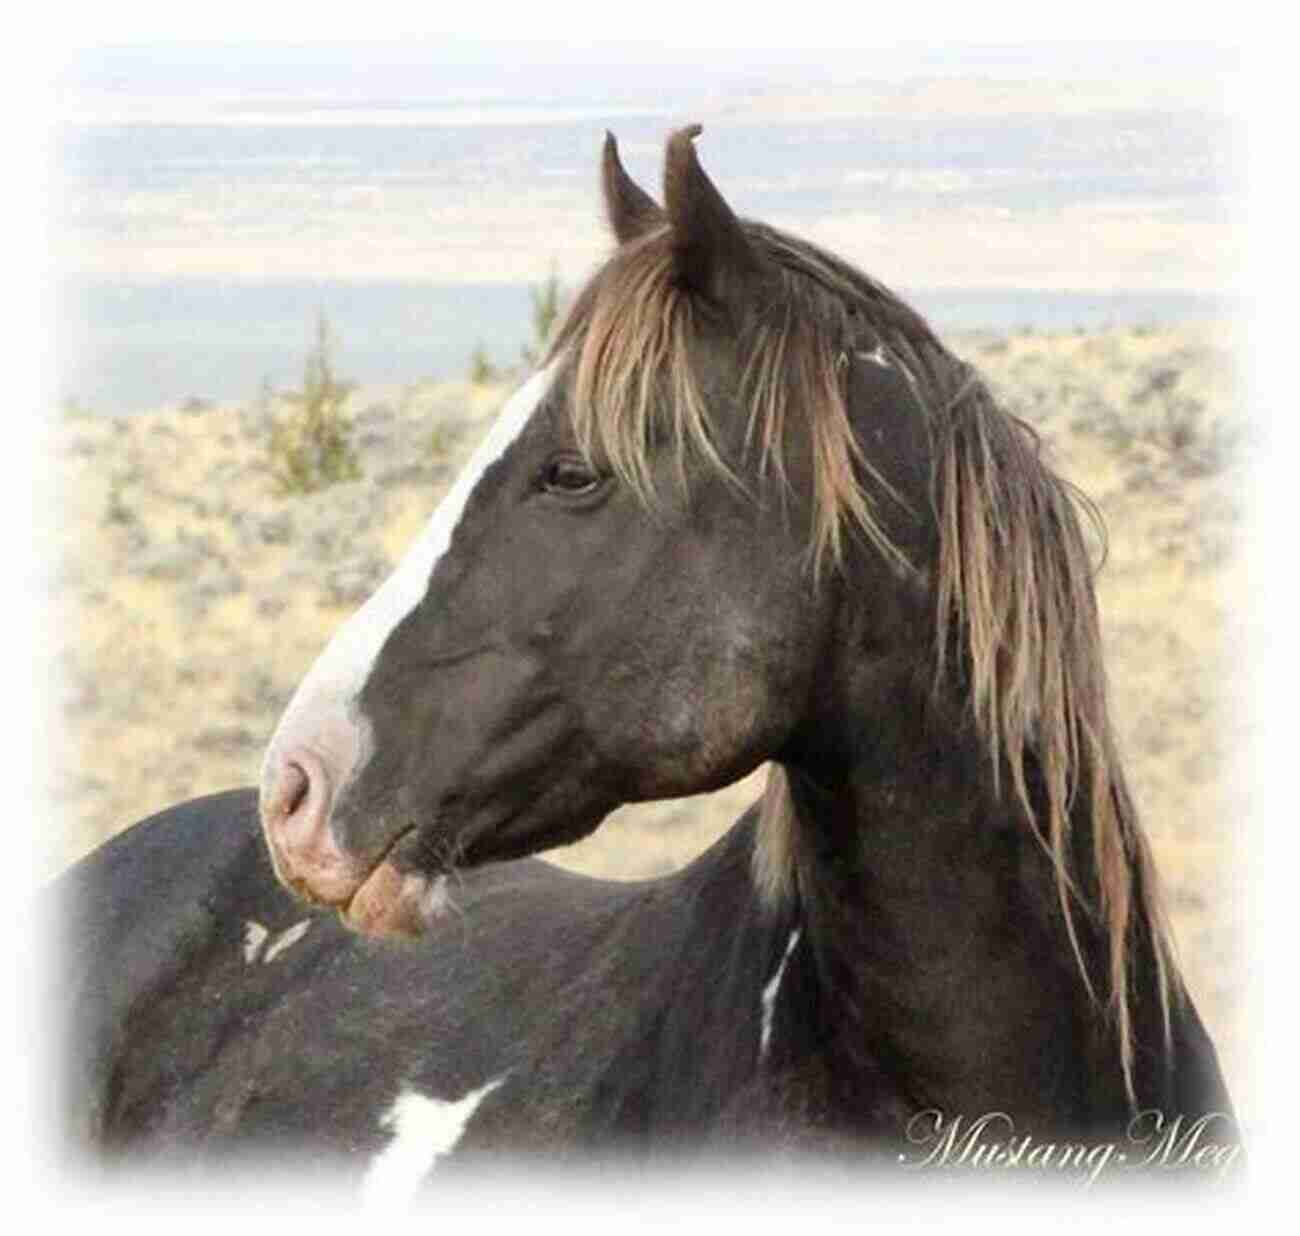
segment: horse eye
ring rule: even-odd
[[[546,465],[541,478],[542,488],[548,492],[569,496],[577,496],[594,492],[602,479],[580,458],[567,456],[552,460]]]

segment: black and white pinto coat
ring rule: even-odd
[[[278,884],[268,864],[253,790],[239,790],[195,800],[144,821],[81,862],[64,882],[75,1000],[66,1011],[71,1071],[64,1079],[64,1108],[71,1132],[113,1159],[189,1166],[196,1155],[210,1168],[272,1162],[328,1175],[390,1198],[410,1194],[451,1151],[508,1150],[587,1163],[609,1153],[658,1154],[744,1147],[758,1133],[792,1148],[833,1146],[818,1135],[817,1079],[783,1071],[815,1034],[797,930],[756,907],[752,892],[752,815],[677,876],[620,884],[572,874],[533,859],[466,872],[455,888],[456,916],[440,946],[360,937],[327,912],[307,910]]]

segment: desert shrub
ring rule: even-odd
[[[540,362],[560,313],[563,301],[563,295],[557,271],[553,265],[545,283],[531,289],[533,337],[532,344],[523,348],[523,359],[530,368],[536,367]]]
[[[125,482],[121,475],[115,474],[110,478],[102,522],[106,525],[128,525],[134,522],[136,518],[135,512],[125,502],[124,492]]]
[[[1202,399],[1178,392],[1181,370],[1166,366],[1152,370],[1131,398],[1132,405],[1155,412],[1147,421],[1142,437],[1166,452],[1180,469],[1189,474],[1214,473],[1225,465],[1236,446],[1237,436],[1234,428],[1212,417]]]
[[[316,343],[306,358],[302,391],[283,393],[279,398],[290,406],[289,415],[272,421],[268,441],[270,470],[278,492],[283,495],[311,493],[337,483],[358,479],[362,475],[359,460],[351,442],[352,424],[346,407],[355,384],[337,379],[331,359],[332,334],[323,313],[318,320]]]
[[[566,298],[556,269],[553,265],[551,271],[544,283],[530,289],[533,336],[531,342],[521,348],[521,365],[527,369],[533,369],[539,364],[564,305]],[[517,377],[519,366],[499,368],[492,363],[481,342],[471,355],[469,376],[472,384],[487,385]]]
[[[486,385],[498,381],[499,375],[497,370],[490,360],[482,343],[475,348],[470,361],[470,381],[476,385]]]
[[[430,431],[428,441],[430,453],[435,457],[447,456],[459,437],[458,427],[446,420],[437,420],[433,425]]]

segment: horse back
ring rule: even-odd
[[[57,1014],[63,1036],[62,1119],[68,1140],[102,1157],[164,1157],[220,1163],[276,1147],[297,1147],[306,1159],[362,1167],[389,1143],[402,1096],[451,1105],[510,1076],[497,1105],[533,1109],[557,1077],[600,1054],[576,1043],[575,1026],[590,1025],[591,1002],[598,1020],[639,1021],[637,983],[621,982],[621,1000],[592,979],[592,956],[610,965],[627,961],[610,943],[636,932],[633,923],[674,916],[649,884],[619,884],[573,875],[536,860],[502,863],[467,873],[451,888],[458,915],[418,941],[371,940],[346,930],[332,912],[306,909],[276,882],[261,836],[254,790],[235,790],[181,804],[131,827],[69,870],[53,888],[63,939]],[[644,965],[657,973],[660,948],[648,948]]]

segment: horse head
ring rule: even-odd
[[[542,368],[517,391],[397,571],[338,632],[294,695],[266,753],[261,793],[265,831],[280,879],[306,897],[339,907],[352,924],[375,933],[419,931],[443,906],[442,876],[454,867],[523,855],[583,837],[620,803],[712,790],[793,749],[831,741],[840,674],[827,660],[851,624],[859,677],[869,662],[902,666],[916,661],[934,529],[928,511],[928,425],[907,372],[869,321],[839,294],[845,275],[835,260],[735,216],[697,161],[692,127],[668,141],[662,208],[626,175],[611,135],[602,164],[605,204],[618,248],[576,298]]]

